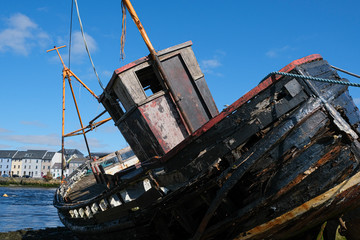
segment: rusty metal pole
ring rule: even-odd
[[[84,140],[86,144],[87,149],[89,156],[90,160],[91,158],[91,154],[88,143],[85,132],[81,117],[77,103],[76,99],[71,82],[71,80],[70,76],[68,76],[68,80],[71,91],[73,98],[74,102],[77,112],[80,124],[82,129]]]
[[[63,77],[62,96],[62,146],[61,163],[61,181],[63,181],[64,173],[65,162],[64,157],[64,136],[65,116],[65,80],[66,76],[64,71],[63,73]]]
[[[64,134],[65,118],[65,81],[66,77],[68,79],[72,94],[76,108],[81,126],[84,138],[89,155],[89,156],[91,160],[91,155],[87,140],[79,111],[74,93],[71,82],[71,76],[72,76],[83,86],[98,100],[98,96],[85,85],[70,69],[66,67],[60,54],[58,49],[66,47],[66,45],[64,45],[59,47],[54,46],[54,48],[46,51],[49,52],[54,50],[56,51],[63,66],[63,86],[62,107],[62,160],[61,179],[63,182],[64,174],[64,169],[66,165],[64,154],[65,156],[64,144],[65,132]]]
[[[170,87],[167,75],[161,63],[153,46],[148,37],[146,32],[137,15],[130,1],[131,0],[122,0],[124,4],[128,10],[142,37],[144,41],[150,52],[150,54],[158,70],[164,81],[168,87],[169,88],[170,94],[179,110],[181,118],[183,118],[185,122],[185,127],[192,132],[195,130],[192,126],[190,121],[188,117],[184,112],[181,106],[177,104],[180,100],[173,91]]]

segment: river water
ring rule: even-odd
[[[54,227],[63,226],[57,214],[57,210],[53,205],[53,199],[56,188],[41,188],[19,187],[0,187],[0,232],[5,232],[28,228],[37,229],[41,229],[49,227]],[[8,195],[8,197],[3,197],[4,193]]]

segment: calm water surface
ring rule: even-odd
[[[51,227],[63,226],[58,217],[56,208],[53,205],[53,199],[56,188],[46,188],[0,187],[0,232],[4,232],[17,230],[27,228],[39,229]],[[3,197],[4,193],[8,195],[8,197]]]

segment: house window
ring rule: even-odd
[[[31,165],[29,165],[29,169],[31,169]]]
[[[20,168],[20,165],[18,165],[18,168]]]
[[[36,170],[38,167],[39,166],[36,166]]]
[[[25,163],[27,163],[27,160],[25,158]]]
[[[36,160],[36,163],[38,163],[38,160]]]
[[[43,166],[43,169],[45,169],[45,166]]]
[[[17,171],[17,174],[19,174],[19,171]]]

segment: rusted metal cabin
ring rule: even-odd
[[[113,119],[116,125],[141,162],[156,156],[162,156],[212,118],[217,115],[218,111],[198,63],[191,48],[192,42],[190,41],[158,52],[158,56],[169,79],[167,85],[153,65],[149,57],[145,57],[115,70],[113,75],[99,101],[102,103]]]

